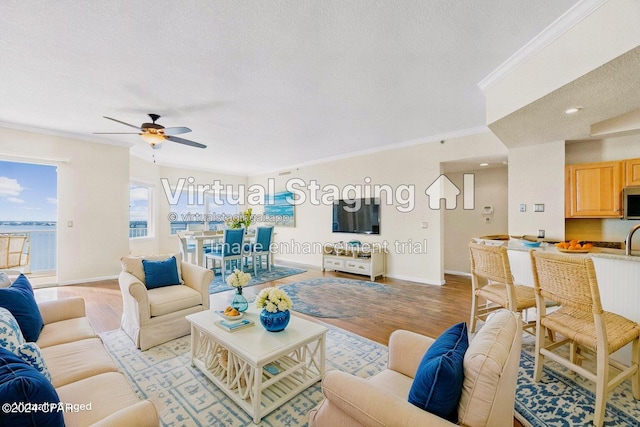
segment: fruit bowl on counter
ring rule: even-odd
[[[587,253],[593,248],[593,244],[589,242],[581,242],[575,239],[567,242],[560,242],[555,245],[558,251],[565,253]]]

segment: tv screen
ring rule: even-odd
[[[370,198],[360,198],[362,199],[342,200],[334,201],[333,210],[333,232],[368,234],[380,234],[380,206],[378,200]]]

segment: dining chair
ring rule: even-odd
[[[486,322],[488,315],[497,309],[505,308],[511,311],[520,313],[521,319],[523,310],[536,307],[535,292],[533,288],[529,286],[515,284],[511,271],[507,250],[504,246],[495,246],[471,242],[469,245],[472,282],[472,303],[470,325],[470,332],[474,332],[478,320]],[[523,329],[533,334],[534,322],[527,322],[523,321]]]
[[[245,255],[244,253],[245,260],[251,257],[254,271],[254,276],[257,275],[257,270],[258,262],[262,268],[262,257],[266,255],[266,263],[268,271],[271,271],[271,253],[270,249],[273,236],[273,226],[258,226],[256,232],[255,243],[245,245]]]
[[[595,269],[591,258],[571,255],[555,254],[532,251],[531,258],[538,312],[535,356],[534,381],[539,381],[542,375],[544,359],[548,358],[596,383],[596,398],[593,424],[598,427],[602,426],[606,409],[607,393],[627,378],[631,380],[634,400],[640,399],[639,345],[640,341],[640,325],[620,315],[604,311],[602,307]],[[632,343],[631,363],[627,366],[609,356],[629,343]],[[544,336],[548,329],[567,338],[551,343],[546,342]],[[582,367],[582,360],[595,355],[595,373]],[[548,299],[561,305],[558,309],[550,313],[546,311]],[[569,343],[569,350],[566,356],[554,351],[559,347]],[[609,380],[610,366],[616,368],[620,372]]]
[[[187,240],[188,235],[183,232],[176,232],[179,239],[179,244],[180,242],[179,248],[182,258],[185,262],[189,262],[193,264],[196,264],[195,256],[196,252],[196,245],[192,243],[190,245]]]
[[[222,244],[213,247],[211,252],[205,255],[205,264],[206,268],[209,268],[209,260],[212,260],[214,270],[215,268],[215,262],[220,260],[221,266],[221,273],[223,281],[225,280],[226,263],[236,261],[236,265],[241,268],[243,256],[243,244],[245,229],[243,228],[238,229],[228,229],[224,230],[223,239]]]

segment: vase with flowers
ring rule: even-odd
[[[247,285],[251,279],[251,274],[243,272],[239,269],[235,269],[233,273],[227,276],[226,279],[227,284],[231,286],[236,288],[236,293],[231,303],[231,306],[236,309],[240,312],[246,311],[248,307],[248,303],[246,299],[242,294],[243,286]]]
[[[225,221],[227,226],[232,229],[237,229],[245,227],[245,233],[253,222],[252,208],[248,208],[247,210],[239,214],[234,215],[229,218]]]
[[[278,332],[284,330],[288,324],[290,319],[290,310],[293,305],[291,300],[284,290],[274,287],[262,289],[256,298],[255,304],[257,308],[262,308],[260,315],[260,320],[265,329],[271,332]]]

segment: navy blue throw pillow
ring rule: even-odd
[[[63,412],[58,411],[56,406],[60,401],[56,391],[51,383],[37,370],[14,354],[0,347],[0,403],[3,409],[0,413],[0,425],[6,426],[33,427],[53,427],[64,426]],[[32,404],[45,404],[36,406]]]
[[[463,363],[464,355],[469,345],[466,323],[459,323],[449,328],[432,344],[423,357],[415,376],[409,395],[409,402],[429,412],[454,423],[458,421],[457,409],[462,390],[463,380]]]
[[[33,289],[28,279],[22,273],[9,288],[0,288],[0,306],[9,310],[17,321],[26,342],[35,342],[38,338],[44,324],[42,317],[34,297]]]
[[[154,261],[156,260],[142,260],[145,276],[145,284],[148,289],[152,289],[166,286],[170,286],[180,284],[180,280],[178,274],[176,257],[172,257],[166,260]]]

